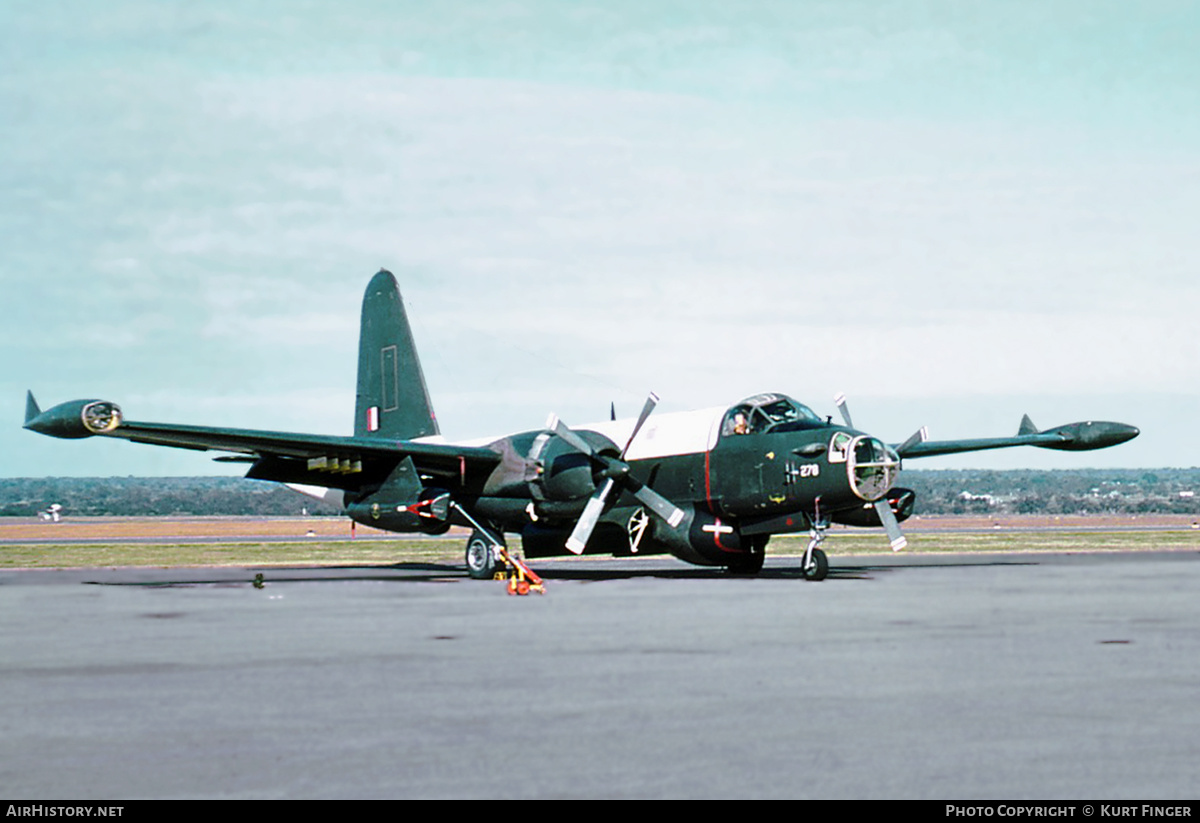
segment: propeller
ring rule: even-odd
[[[582,552],[604,509],[615,486],[619,484],[674,529],[682,520],[685,512],[632,476],[630,466],[624,460],[627,451],[660,399],[651,392],[619,457],[615,459],[599,453],[585,440],[563,423],[557,416],[552,414],[545,427],[601,466],[605,481],[589,499],[566,543],[568,549],[577,555]]]
[[[877,515],[884,528],[893,551],[899,551],[907,547],[907,541],[885,495],[873,503]],[[848,427],[854,428],[852,420],[844,393],[839,393],[835,396],[834,401]],[[912,437],[910,441],[915,439],[920,442],[927,438],[926,430],[922,429]]]

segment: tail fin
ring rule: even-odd
[[[1040,433],[1039,430],[1026,413],[1023,417],[1018,430],[1018,436],[1037,434]]]
[[[394,275],[381,269],[371,280],[364,295],[361,324],[356,409],[354,430],[355,436],[376,437],[405,440],[439,434],[439,429],[435,418],[408,321]]]
[[[36,400],[32,394],[32,390],[27,390],[27,396],[25,416],[25,424],[29,423],[41,414],[40,408]]]

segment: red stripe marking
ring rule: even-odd
[[[705,452],[705,491],[707,504],[710,510],[713,509],[711,489],[710,464],[711,450]]]
[[[710,462],[711,454],[711,450],[705,451],[705,489],[706,501],[710,510],[715,509],[712,502],[711,481],[711,466]],[[713,535],[714,543],[717,548],[724,552],[735,553],[740,553],[742,552],[723,546],[720,541],[720,533],[714,530]],[[719,518],[715,518],[715,525],[720,526],[721,524]]]

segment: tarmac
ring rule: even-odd
[[[28,799],[248,798],[851,798],[1144,800],[1197,798],[1200,751],[1200,552],[1169,552],[831,558],[831,578],[818,584],[800,580],[795,558],[770,559],[762,577],[735,577],[666,559],[539,562],[548,593],[511,598],[499,582],[469,580],[458,567],[431,565],[282,569],[124,569],[0,572],[0,795]]]

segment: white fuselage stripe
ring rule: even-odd
[[[626,453],[627,460],[639,460],[704,453],[715,446],[726,407],[651,415]],[[612,440],[619,448],[624,447],[636,422],[633,418],[569,426],[575,431],[594,431]],[[413,442],[434,443],[475,447],[484,447],[503,438],[492,437],[450,442],[440,435],[417,439]]]

